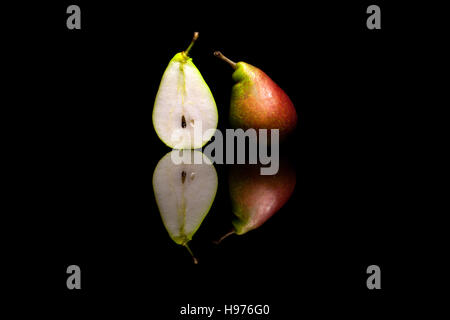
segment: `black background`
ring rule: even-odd
[[[14,201],[19,228],[27,240],[15,256],[24,259],[22,277],[26,277],[32,264],[39,270],[31,288],[25,279],[20,293],[32,292],[46,299],[48,307],[61,316],[118,313],[151,317],[158,313],[169,319],[178,318],[179,307],[188,304],[220,307],[224,304],[270,304],[272,318],[299,317],[310,311],[317,316],[342,314],[364,317],[381,315],[405,293],[408,276],[404,269],[412,260],[410,252],[416,243],[408,226],[413,220],[410,208],[415,206],[411,193],[410,162],[405,159],[405,150],[412,141],[404,126],[415,109],[405,99],[414,88],[412,78],[412,37],[422,37],[421,31],[404,22],[408,7],[377,1],[382,11],[382,30],[366,29],[366,9],[372,2],[249,2],[167,3],[156,6],[150,2],[61,1],[18,8],[21,17],[11,25],[22,37],[12,37],[11,65],[16,71],[10,81],[22,88],[13,92],[21,123],[12,135],[23,139],[19,147],[17,187],[27,195]],[[151,180],[156,163],[170,150],[157,138],[151,123],[151,111],[161,77],[170,59],[188,46],[194,30],[201,34],[190,55],[214,94],[219,110],[219,129],[226,129],[233,70],[211,54],[218,49],[234,61],[244,61],[259,67],[284,89],[296,106],[300,121],[296,133],[281,149],[296,167],[297,183],[293,196],[279,212],[260,228],[245,235],[231,237],[218,246],[212,244],[229,226],[231,215],[225,165],[215,165],[219,175],[219,187],[215,202],[191,245],[201,264],[194,265],[186,250],[172,242],[164,228],[153,195]],[[82,272],[82,291],[69,291],[66,287],[66,267],[72,264],[80,265]],[[65,9],[71,4],[81,5],[83,30],[67,30]],[[366,268],[372,264],[380,265],[382,272],[382,291],[368,290]]]

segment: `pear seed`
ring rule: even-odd
[[[187,172],[183,171],[182,170],[181,177],[182,184],[184,184],[186,177],[186,173]]]
[[[186,120],[184,115],[182,115],[181,122],[181,124],[182,128],[186,128]]]

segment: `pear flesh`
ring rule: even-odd
[[[217,129],[218,116],[216,104],[212,94],[201,74],[192,61],[184,51],[175,55],[169,64],[163,75],[155,101],[153,112],[153,123],[155,130],[162,141],[171,148],[180,149],[195,149],[200,148],[208,142],[214,133],[213,129]]]
[[[200,226],[210,209],[216,194],[218,183],[217,173],[214,167],[207,157],[199,151],[183,150],[173,150],[167,154],[160,160],[155,169],[153,176],[153,187],[156,200],[163,223],[171,238],[176,243],[187,247],[187,243],[191,240],[193,236]],[[176,164],[172,161],[171,154],[178,151],[181,155],[182,160],[180,164]],[[201,164],[196,164],[189,161],[195,156],[203,160]]]

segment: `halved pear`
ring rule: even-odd
[[[180,149],[195,149],[200,148],[208,142],[213,135],[218,123],[218,115],[216,103],[210,90],[199,71],[192,61],[188,54],[194,43],[198,37],[198,33],[196,32],[190,45],[187,50],[176,54],[169,63],[163,75],[155,101],[152,115],[153,125],[157,134],[162,141],[171,148]]]
[[[153,188],[157,204],[165,227],[174,242],[187,248],[196,263],[198,263],[188,246],[189,242],[200,226],[210,209],[216,194],[218,183],[217,173],[211,161],[202,153],[198,151],[186,150],[172,150],[163,157],[158,163],[154,171],[153,178]]]

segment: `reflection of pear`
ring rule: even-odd
[[[259,227],[264,223],[284,205],[293,193],[296,181],[296,176],[295,171],[287,162],[280,162],[280,167],[278,173],[274,175],[261,175],[260,172],[261,165],[235,165],[231,167],[229,174],[229,188],[233,213],[235,216],[233,220],[233,230],[224,236],[221,240],[227,236],[234,233],[240,235]]]
[[[160,160],[155,169],[153,176],[153,187],[157,204],[165,227],[171,237],[177,244],[185,246],[193,257],[196,264],[197,262],[188,246],[188,242],[190,241],[209,211],[214,200],[218,184],[218,180],[216,170],[208,158],[199,151],[183,150],[174,150],[167,154]],[[180,164],[175,164],[172,160],[171,156],[178,157],[179,154]],[[201,164],[194,164],[194,157],[201,160]]]

